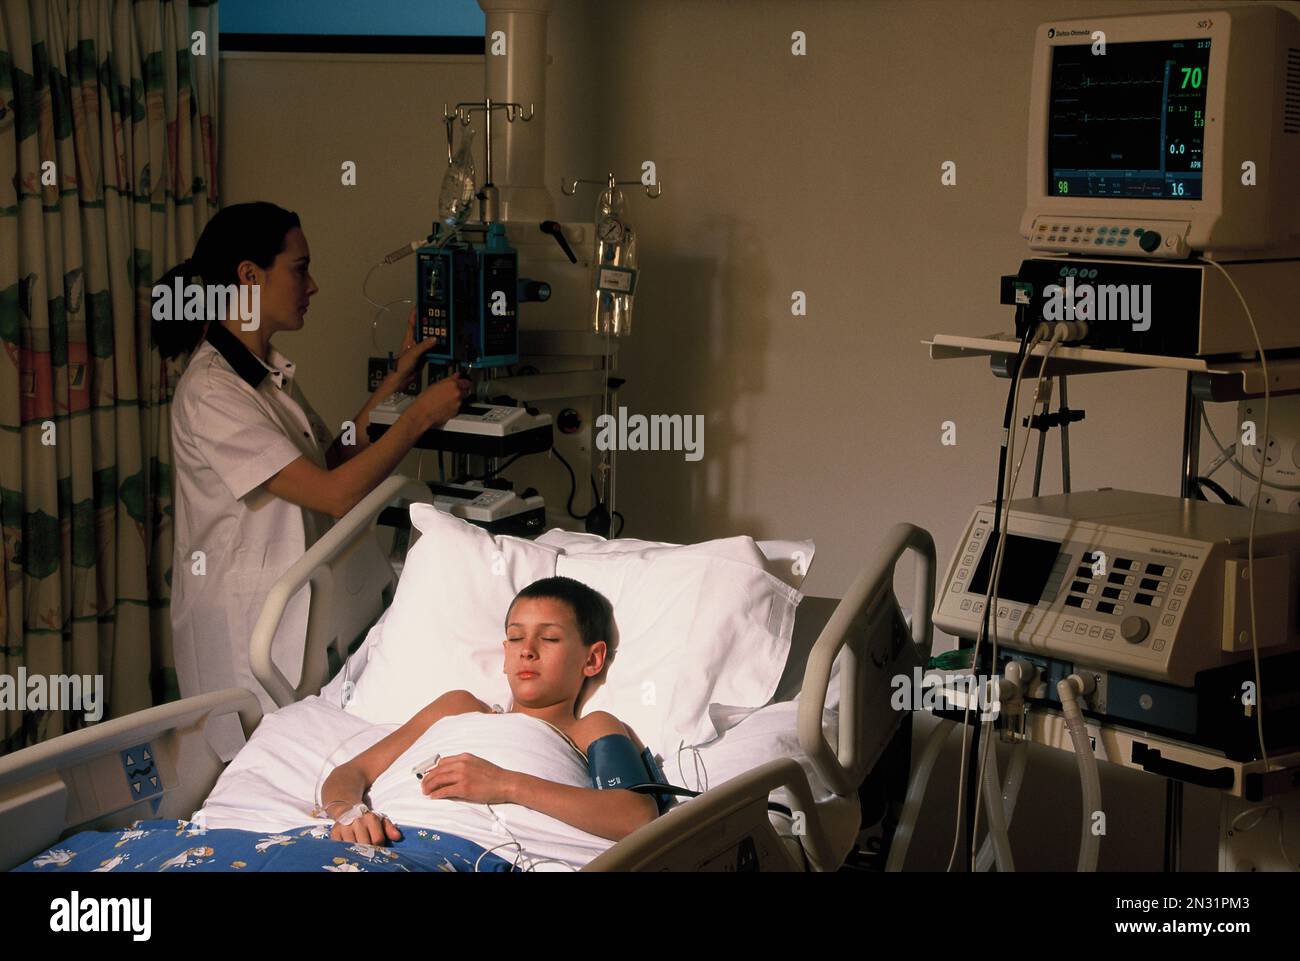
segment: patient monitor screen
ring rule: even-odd
[[[1140,199],[1200,200],[1202,196],[1204,130],[1210,39],[1170,41],[1107,43],[1104,54],[1094,54],[1092,44],[1053,46],[1048,125],[1048,195]]]
[[[1037,604],[1041,598],[1062,545],[1058,542],[1012,534],[1008,534],[998,586],[999,599],[1031,605]],[[995,537],[989,539],[972,576],[968,590],[973,594],[986,595],[989,587],[989,575],[998,541]]]

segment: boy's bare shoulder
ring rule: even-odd
[[[436,705],[445,714],[482,713],[491,713],[491,708],[467,690],[452,690],[443,694],[429,706],[432,708]]]
[[[600,711],[594,711],[579,719],[575,726],[575,733],[581,733],[580,743],[589,744],[598,738],[613,734],[618,734],[631,737],[631,732],[618,718],[608,712]]]

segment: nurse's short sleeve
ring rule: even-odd
[[[201,390],[190,391],[183,404],[181,428],[188,430],[188,439],[211,469],[216,473],[235,499],[240,499],[304,454],[243,382],[217,375],[210,378]]]

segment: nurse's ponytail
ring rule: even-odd
[[[222,285],[238,285],[237,266],[245,259],[266,270],[284,249],[286,235],[291,229],[301,226],[298,215],[269,202],[252,202],[229,206],[218,211],[204,227],[191,257],[162,275],[154,284],[172,288],[179,277],[183,286],[192,283]],[[154,320],[152,326],[154,340],[163,357],[169,358],[193,351],[202,339],[210,318],[202,320],[183,320],[178,316],[174,319]]]

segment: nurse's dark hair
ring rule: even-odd
[[[612,649],[615,643],[612,607],[605,597],[585,584],[568,577],[556,576],[533,582],[518,592],[511,604],[506,616],[506,625],[508,629],[510,612],[521,599],[548,599],[565,603],[572,609],[583,643],[588,646],[603,640]]]
[[[259,201],[232,205],[220,209],[206,224],[189,259],[163,274],[155,283],[170,286],[180,277],[183,284],[196,282],[218,285],[238,284],[237,267],[245,259],[266,270],[285,248],[288,231],[301,225],[297,214],[271,203]],[[154,320],[152,326],[154,340],[163,356],[168,358],[192,351],[204,335],[202,321]]]

